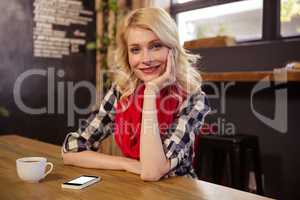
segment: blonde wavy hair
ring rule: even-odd
[[[201,86],[202,79],[200,73],[191,65],[201,56],[190,54],[180,45],[177,27],[175,22],[165,10],[160,8],[140,8],[131,12],[125,17],[118,30],[117,37],[117,48],[115,54],[116,72],[113,77],[115,84],[122,94],[121,98],[126,97],[132,94],[139,83],[138,79],[134,74],[129,65],[128,56],[127,37],[130,28],[144,28],[153,31],[161,41],[166,46],[173,50],[176,75],[176,83],[188,94],[193,92]]]

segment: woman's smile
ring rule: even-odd
[[[139,70],[143,72],[145,75],[149,75],[158,73],[159,75],[160,71],[160,67],[161,65],[159,64],[155,64],[157,65],[153,65],[142,67],[140,67]]]

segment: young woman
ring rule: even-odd
[[[113,85],[104,98],[97,114],[91,117],[86,126],[81,128],[76,132],[68,134],[63,145],[63,159],[65,164],[89,168],[124,170],[141,175],[141,179],[149,181],[156,181],[163,177],[174,176],[185,176],[196,178],[192,165],[194,140],[203,122],[205,116],[209,111],[207,99],[201,89],[201,76],[191,65],[199,57],[188,53],[180,46],[177,28],[175,23],[166,11],[159,8],[143,8],[132,11],[125,19],[120,29],[117,39],[116,61],[118,68]],[[97,152],[101,141],[113,133],[116,142],[123,153],[124,157],[108,155]]]

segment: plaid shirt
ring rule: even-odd
[[[195,138],[195,134],[199,133],[200,128],[203,123],[205,116],[210,110],[207,99],[203,92],[202,92],[200,88],[194,93],[189,95],[182,104],[176,118],[171,126],[165,134],[161,134],[162,143],[166,157],[171,163],[171,169],[164,177],[173,176],[186,176],[194,178],[197,177],[192,166],[192,162],[194,155],[193,146]],[[97,151],[99,148],[100,142],[109,136],[114,133],[114,120],[117,103],[121,95],[113,86],[105,96],[102,102],[98,113],[93,114],[77,132],[72,132],[67,135],[63,144],[62,152],[77,152],[87,150]]]

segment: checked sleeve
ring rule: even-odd
[[[91,115],[80,127],[77,132],[72,132],[66,135],[65,139],[63,143],[62,150],[64,152],[77,152],[87,150],[91,150],[96,151],[99,149],[100,143],[103,140],[113,133],[114,129],[114,125],[115,107],[119,94],[115,87],[112,87],[105,96],[100,106],[99,111]]]
[[[209,113],[210,109],[207,98],[200,88],[195,92],[188,96],[181,106],[178,114],[171,127],[167,131],[163,140],[163,145],[166,157],[171,161],[171,167],[168,175],[174,173],[177,175],[183,175],[187,173],[191,168],[193,156],[193,147],[195,138],[195,134],[198,134],[201,126],[203,124],[205,116]]]

